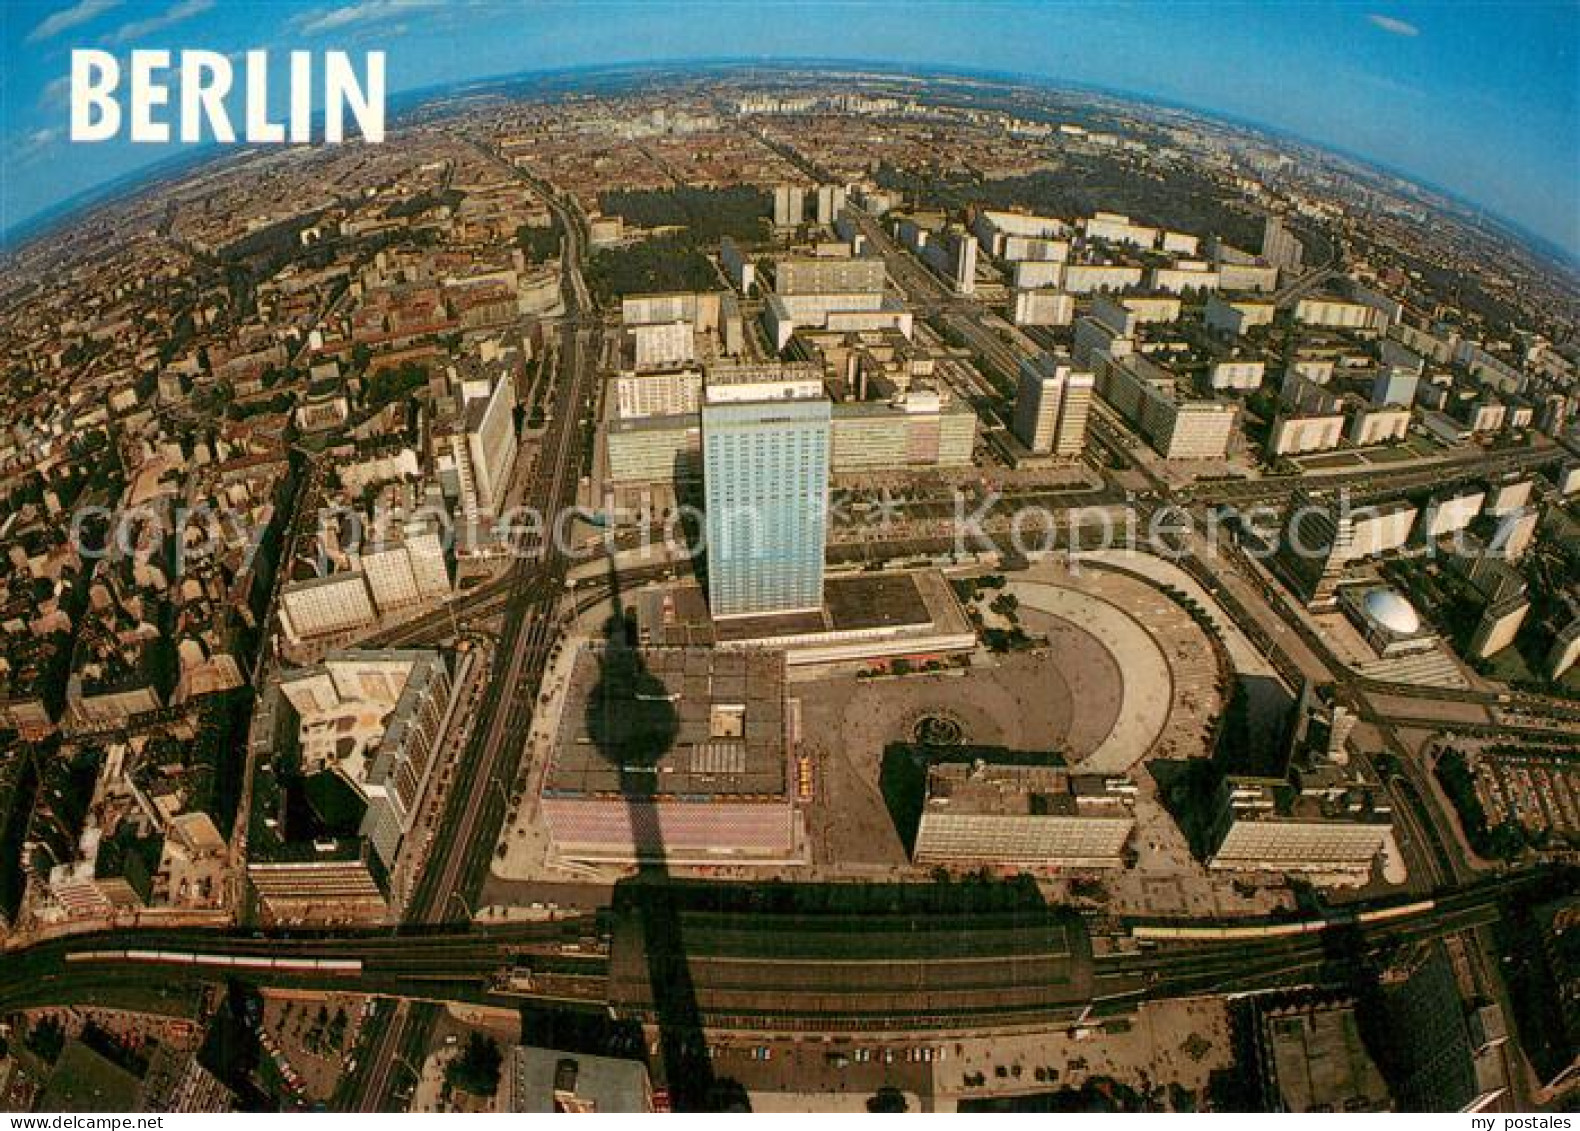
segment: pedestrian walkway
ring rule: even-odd
[[[1136,574],[1160,586],[1167,586],[1182,592],[1202,606],[1211,622],[1215,633],[1223,641],[1235,673],[1278,679],[1278,672],[1250,642],[1212,596],[1208,594],[1192,576],[1176,564],[1154,555],[1128,550],[1104,550],[1080,554],[1076,561],[1094,561]]]
[[[1082,771],[1119,774],[1128,772],[1148,753],[1167,721],[1172,692],[1170,668],[1162,651],[1142,626],[1114,604],[1080,592],[1041,581],[1015,580],[1008,587],[1024,606],[1071,623],[1098,640],[1113,656],[1122,673],[1123,686],[1121,708],[1112,730],[1094,752],[1080,762]]]

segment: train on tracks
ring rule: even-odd
[[[362,974],[362,959],[296,958],[255,955],[226,955],[189,952],[122,949],[75,952],[65,955],[67,962],[111,961],[116,962],[134,962],[256,970],[353,976]]]
[[[1428,913],[1436,909],[1436,900],[1427,900],[1358,912],[1335,911],[1321,918],[1282,923],[1231,926],[1135,925],[1130,928],[1131,938],[1150,941],[1208,942],[1272,938],[1315,933],[1341,926],[1366,926]]]

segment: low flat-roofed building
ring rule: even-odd
[[[1048,767],[978,763],[944,762],[928,767],[926,797],[918,829],[913,856],[917,864],[1003,864],[1078,868],[1123,866],[1122,853],[1136,822],[1119,794],[1076,790],[1074,776],[1064,769]]]
[[[1273,563],[1310,608],[1332,609],[1337,606],[1339,590],[1351,563],[1399,549],[1408,542],[1419,512],[1407,499],[1352,507],[1344,497],[1323,492],[1298,490],[1286,519],[1282,536]]]
[[[1353,1004],[1345,1002],[1316,1002],[1253,1006],[1256,1020],[1255,1041],[1267,1110],[1282,1112],[1371,1112],[1391,1110],[1392,1102],[1382,1075],[1365,1046]]]
[[[280,924],[365,922],[382,918],[388,907],[386,896],[375,875],[369,845],[352,850],[343,842],[325,845],[315,858],[271,861],[253,860],[248,863],[248,880],[263,910],[263,922]]]
[[[295,641],[365,628],[373,623],[376,614],[364,574],[359,571],[350,571],[286,584],[280,594],[282,624],[288,636]]]
[[[56,1061],[40,1100],[39,1110],[53,1112],[132,1112],[140,1110],[142,1101],[142,1084],[140,1078],[77,1038],[66,1042]]]
[[[561,1051],[530,1046],[518,1046],[511,1054],[509,1081],[509,1110],[514,1113],[647,1113],[655,1110],[653,1091],[646,1066],[640,1061]]]
[[[637,596],[638,617],[644,642],[669,645],[705,645],[723,648],[783,648],[789,665],[904,659],[923,662],[976,648],[976,632],[942,573],[933,569],[834,576],[825,579],[822,608],[792,615],[743,616],[720,621],[711,618],[699,587],[688,582]]]
[[[909,339],[913,333],[914,317],[902,299],[876,292],[788,295],[772,293],[764,299],[762,321],[767,335],[775,350],[783,350],[798,330],[830,330],[846,332],[869,330],[893,329]]]
[[[576,658],[541,792],[542,811],[558,854],[571,859],[606,861],[663,860],[672,863],[779,863],[793,858],[798,849],[797,817],[791,781],[790,711],[783,652],[686,647],[584,646]]]

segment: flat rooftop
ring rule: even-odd
[[[706,384],[714,386],[749,385],[763,383],[814,382],[822,385],[823,367],[815,362],[793,362],[765,361],[761,362],[717,362],[706,366]]]
[[[510,1073],[511,1111],[519,1113],[552,1113],[560,1110],[556,1095],[566,1084],[578,1103],[600,1113],[641,1113],[650,1110],[648,1074],[644,1063],[635,1061],[521,1045],[513,1053]]]
[[[43,1110],[62,1112],[77,1112],[138,1111],[142,1092],[140,1079],[124,1068],[108,1059],[77,1038],[66,1043],[60,1054],[43,1095]]]
[[[930,628],[935,622],[937,599],[931,605],[923,589],[923,579],[912,572],[831,577],[825,581],[823,609],[813,612],[734,617],[716,622],[710,617],[702,588],[692,583],[667,590],[662,601],[641,622],[654,643],[673,644],[729,643],[825,633],[857,632],[883,628]]]
[[[1257,779],[1240,779],[1230,776],[1242,790],[1256,789],[1270,808],[1236,807],[1235,814],[1236,821],[1369,824],[1386,826],[1392,823],[1392,809],[1380,787],[1353,776],[1348,770],[1335,768],[1331,773],[1303,771],[1299,776],[1303,782],[1323,792],[1301,792],[1291,785],[1270,783]]]
[[[834,630],[860,630],[882,627],[930,626],[933,618],[915,575],[903,574],[879,574],[832,579],[825,586],[825,605]]]
[[[675,414],[647,416],[630,418],[612,418],[607,423],[608,432],[621,434],[632,433],[695,432],[700,433],[700,416],[696,413]]]
[[[718,651],[707,647],[607,647],[584,645],[576,659],[543,790],[546,796],[610,796],[625,793],[693,799],[781,796],[788,792],[786,666],[783,652],[763,650]]]
[[[1386,1111],[1390,1103],[1386,1085],[1363,1043],[1354,1010],[1343,1006],[1327,1006],[1270,1013],[1262,1021],[1276,1077],[1276,1082],[1288,1111]]]
[[[951,762],[935,764],[928,769],[927,794],[928,809],[939,808],[952,813],[1000,816],[1078,816],[1077,801],[1068,772],[1052,767],[975,765]]]

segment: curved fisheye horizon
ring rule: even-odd
[[[277,0],[277,30],[261,37],[238,29],[238,6],[218,0],[180,0],[167,5],[24,0],[0,13],[10,95],[0,106],[0,137],[10,140],[16,172],[0,186],[0,238],[9,242],[38,228],[64,197],[99,197],[128,175],[183,151],[181,146],[75,145],[66,140],[67,61],[60,44],[72,34],[120,54],[134,47],[203,46],[238,56],[249,48],[387,50],[392,97],[565,70],[680,67],[718,61],[796,66],[813,60],[924,72],[949,69],[1073,89],[1087,88],[1158,105],[1175,106],[1297,139],[1371,164],[1472,205],[1572,266],[1580,255],[1580,189],[1552,140],[1580,137],[1580,97],[1573,81],[1579,12],[1573,5],[1533,3],[1503,8],[1432,3],[1361,6],[1190,4],[1188,18],[1159,4],[929,4],[914,8],[810,0],[752,5],[766,17],[754,22],[732,5],[516,4],[487,0],[441,5],[419,0],[337,5]],[[56,188],[45,189],[20,174],[48,155]]]
[[[1401,178],[1487,219],[1571,274],[1580,273],[1580,241],[1569,248],[1512,217],[1482,205],[1456,189],[1390,164],[1386,157],[1357,152],[1250,117],[1241,117],[1197,103],[1170,100],[1139,90],[1060,80],[1031,73],[1012,73],[935,63],[898,63],[882,59],[757,56],[752,58],[727,57],[643,59],[622,63],[594,63],[516,71],[390,92],[392,124],[399,127],[402,118],[463,93],[498,90],[546,80],[705,72],[780,72],[814,76],[818,67],[836,66],[833,76],[869,71],[893,76],[966,78],[1017,85],[1059,93],[1088,93],[1141,107],[1182,112],[1303,146]],[[0,229],[0,254],[38,238],[77,213],[142,190],[149,182],[195,170],[207,162],[235,158],[228,148],[207,142],[175,147],[175,152],[142,164],[110,180],[95,185]]]

